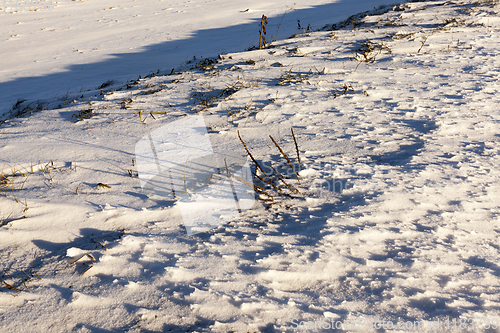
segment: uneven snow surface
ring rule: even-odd
[[[0,332],[299,332],[308,331],[364,332],[385,331],[369,325],[351,328],[347,322],[421,323],[406,330],[386,327],[385,332],[499,332],[500,323],[500,131],[500,59],[498,53],[500,26],[498,1],[416,1],[359,15],[318,32],[302,31],[293,38],[276,41],[264,49],[194,59],[177,68],[128,81],[107,82],[97,89],[45,100],[48,108],[38,112],[31,101],[21,102],[11,111],[23,117],[9,119],[0,126],[0,187]],[[243,211],[235,221],[203,233],[188,236],[177,201],[149,197],[142,192],[134,150],[137,142],[149,133],[179,119],[186,119],[203,114],[213,150],[244,151],[239,134],[253,157],[272,178],[277,189],[255,177],[255,183],[263,189],[252,209]],[[269,136],[284,150],[297,172],[300,182]],[[291,128],[299,146],[300,165]],[[283,182],[270,166],[283,173]],[[328,329],[328,324],[345,325]],[[431,328],[439,320],[439,329]]]

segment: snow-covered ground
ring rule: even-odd
[[[37,0],[0,0],[0,116],[6,112],[20,99],[42,100],[95,88],[109,80],[120,82],[159,70],[168,71],[195,56],[216,56],[221,53],[240,51],[258,45],[260,17],[265,14],[269,19],[268,38],[284,38],[301,31],[298,27],[315,29],[343,20],[351,15],[380,6],[401,2],[397,0],[356,0],[354,4],[344,0],[295,0],[290,2],[255,0],[250,3],[228,0],[147,1],[143,0],[100,1],[64,0],[53,2]]]
[[[99,84],[112,80],[98,89],[45,97],[46,111],[34,111],[35,92],[11,111],[25,116],[8,120],[0,128],[0,187],[0,327],[2,332],[215,332],[372,331],[499,332],[500,323],[500,229],[499,67],[498,49],[500,25],[498,1],[454,0],[409,3],[355,17],[319,32],[299,31],[294,38],[276,41],[266,49],[224,54],[210,59],[219,49],[208,50],[186,64],[146,77],[155,69],[140,63],[143,78],[125,81],[111,61]],[[195,119],[202,114],[213,151],[245,152],[240,136],[256,161],[280,189],[254,178],[268,195],[257,194],[255,205],[230,223],[203,233],[188,235],[178,200],[148,196],[143,191],[138,141],[181,119]],[[299,182],[270,135],[299,171]],[[49,72],[44,79],[62,79],[61,73]],[[285,174],[282,182],[270,166]],[[297,156],[292,127],[300,150]],[[249,47],[247,38],[238,48]]]

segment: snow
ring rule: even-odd
[[[5,120],[0,127],[0,259],[0,327],[2,332],[166,332],[270,332],[331,331],[320,324],[344,324],[344,331],[374,332],[373,323],[390,321],[412,327],[421,322],[421,331],[462,332],[461,320],[477,318],[473,332],[494,332],[499,323],[499,165],[498,58],[499,7],[496,1],[417,1],[382,8],[340,21],[385,2],[362,2],[356,7],[344,2],[297,3],[284,17],[279,36],[297,36],[276,41],[263,50],[243,51],[253,44],[261,14],[270,16],[269,35],[287,8],[276,2],[257,2],[248,7],[225,1],[146,4],[127,0],[118,5],[87,1],[59,2],[53,11],[2,13],[2,28],[19,36],[0,43],[10,43],[0,85]],[[28,32],[39,24],[56,27],[54,48],[40,47],[54,41],[46,34]],[[17,98],[27,99],[14,109],[24,116],[12,117],[9,108]],[[186,185],[188,180],[208,181],[197,191]],[[256,170],[254,194],[245,169]],[[311,32],[297,30],[297,18],[302,26],[327,29]],[[178,20],[166,22],[158,13],[163,9]],[[18,57],[21,37],[31,50]],[[30,110],[36,101],[43,98],[45,110]],[[160,53],[179,45],[168,61]],[[92,56],[93,35],[100,46]],[[72,42],[83,53],[66,50]],[[34,66],[33,55],[45,60]],[[385,331],[409,331],[402,326]],[[272,179],[273,186],[257,178]],[[192,17],[205,17],[194,24]],[[364,323],[354,329],[349,323]]]
[[[99,1],[63,0],[55,2],[26,0],[11,2],[7,0],[0,2],[0,46],[2,62],[0,69],[0,116],[9,110],[19,100],[41,101],[51,98],[81,93],[89,89],[95,89],[107,81],[123,82],[161,70],[167,72],[194,57],[212,57],[225,52],[241,51],[258,44],[258,24],[263,14],[269,18],[268,31],[268,40],[287,37],[298,32],[298,19],[307,28],[315,29],[343,20],[357,12],[398,2],[394,0],[359,1],[356,6],[344,1],[317,0],[313,1],[297,0],[287,3],[279,1],[253,1],[249,4],[226,0],[157,1],[131,0],[116,1],[108,0]],[[31,10],[16,10],[16,4],[29,4]]]

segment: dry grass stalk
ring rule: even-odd
[[[269,197],[270,197],[270,199],[266,199],[262,198],[259,197],[258,199],[262,201],[267,201],[274,202],[274,197],[266,192],[264,190],[264,192],[260,190],[256,189],[255,190],[255,191],[261,194],[263,194]]]
[[[293,128],[291,128],[291,132],[293,137],[296,149],[297,157],[297,159],[300,167],[301,162],[300,157],[298,145],[296,138],[294,134]]]
[[[417,52],[417,54],[419,54],[424,46],[426,42],[430,36],[425,36],[423,42],[422,40],[421,45]]]
[[[74,264],[85,257],[86,257],[92,261],[95,261],[95,258],[92,256],[86,253],[87,254],[85,254],[81,256],[77,259],[70,263],[73,264]]]
[[[265,25],[268,24],[268,20],[266,16],[264,15],[262,15],[260,26],[260,32],[259,45],[259,49],[261,49],[266,46],[266,38],[265,40],[266,30]]]
[[[236,176],[233,174],[229,173],[229,176],[246,185],[253,188],[258,191],[265,192],[263,193],[270,196],[272,196],[268,194],[264,188],[260,187],[257,185],[251,183],[241,178]]]
[[[253,156],[247,147],[240,135],[239,130],[238,131],[238,136],[244,147],[247,153],[255,164],[256,164],[256,167],[261,170],[261,171],[271,183],[267,182],[268,183],[278,190],[278,188],[276,187],[271,179],[263,169],[258,163]]]
[[[23,190],[25,184],[30,176],[32,172],[30,172],[27,176],[23,182],[21,187],[20,190]]]
[[[1,227],[9,223],[9,221],[8,221],[10,217],[11,217],[13,213],[10,213],[6,218],[2,218],[2,220],[0,220],[0,227]]]
[[[301,184],[297,173],[296,172],[291,162],[288,157],[281,148],[271,135],[269,135],[269,136],[273,142],[279,150],[283,156],[284,156],[288,163],[294,173],[299,184],[299,185]]]
[[[81,186],[83,182],[80,182],[77,186],[75,193],[76,195],[80,194],[78,192],[80,188],[80,186]]]
[[[274,199],[270,194],[269,195],[265,189],[243,179],[234,175],[235,174],[230,173],[228,168],[227,166],[226,159],[225,161],[226,167],[226,171],[228,178],[233,178],[247,186],[252,187],[253,187],[254,190],[258,192],[268,196]]]
[[[12,180],[12,193],[14,198],[17,204],[19,202],[16,196],[15,197],[14,186],[14,180]]]
[[[88,267],[83,273],[80,274],[81,277],[83,275],[90,270],[93,266]]]
[[[134,112],[134,114],[138,114],[141,122],[144,124],[146,124],[145,122],[146,118],[142,119],[142,113],[147,113],[155,120],[157,119],[152,115],[155,114],[167,114],[167,112],[165,111],[151,111],[139,110],[141,111]]]
[[[9,284],[3,280],[2,281],[4,285],[5,285],[10,289],[11,289],[15,290],[19,292],[22,291],[17,288]]]
[[[25,213],[28,209],[29,211],[29,208],[27,204],[27,200],[25,197],[25,204],[24,208],[22,212]]]
[[[274,186],[272,187],[278,190],[281,191],[281,188],[275,186],[274,183],[267,180],[261,177],[255,173],[254,172],[255,177],[256,177],[263,182],[264,182],[272,186]]]
[[[276,173],[279,179],[293,192],[297,193],[300,192],[296,189],[291,187],[284,179],[283,175],[273,167],[271,166],[270,166],[272,170]]]

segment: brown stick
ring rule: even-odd
[[[277,143],[271,135],[269,135],[269,136],[273,142],[279,150],[283,156],[284,156],[288,163],[295,175],[297,179],[299,184],[301,184],[297,173],[296,172],[288,157]]]

